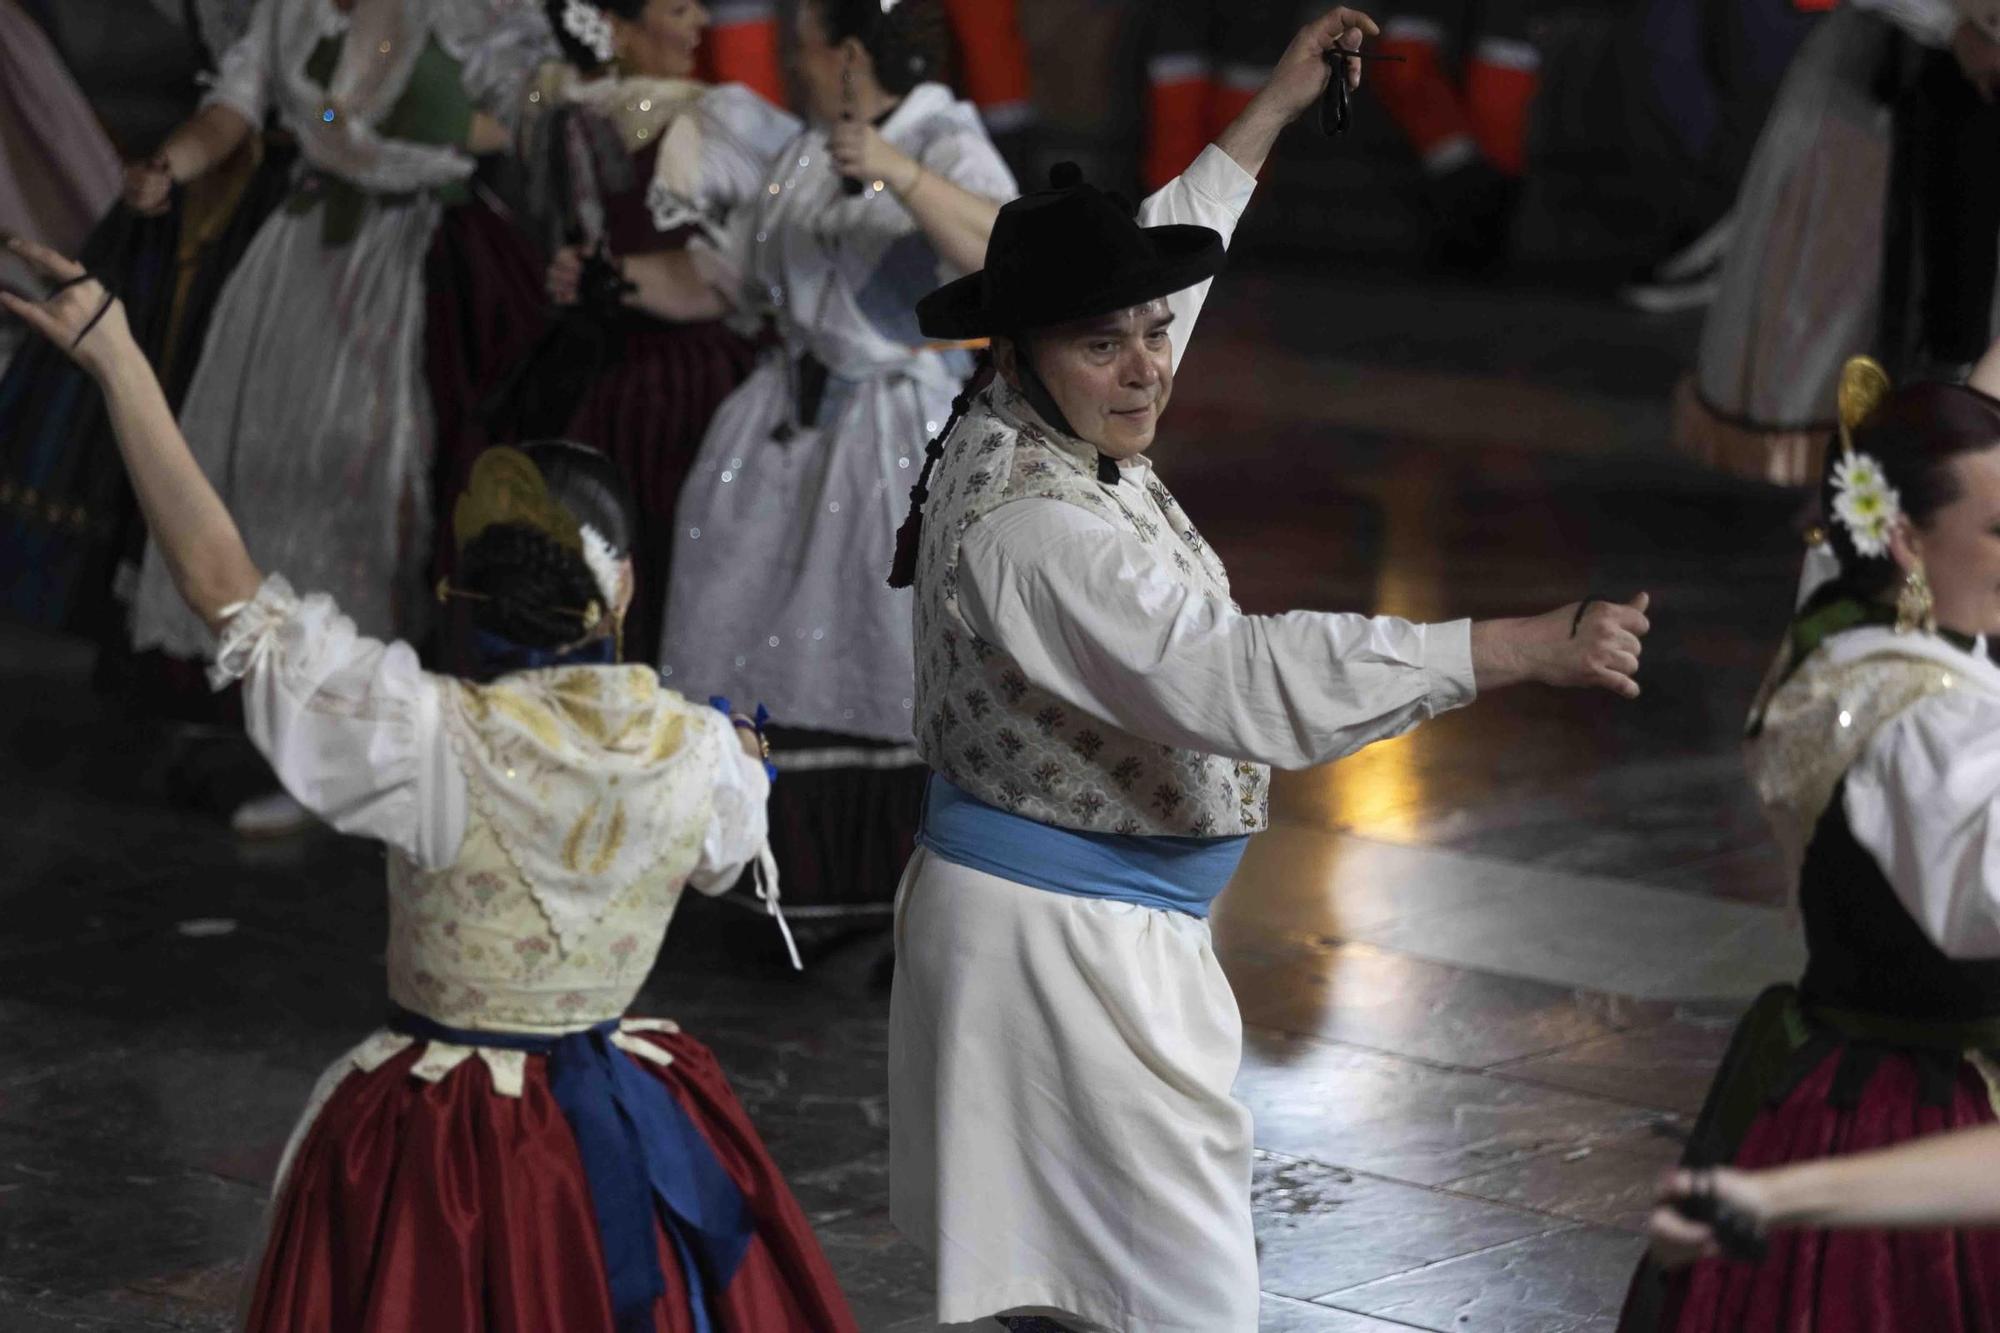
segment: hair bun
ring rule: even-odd
[[[1083,184],[1084,180],[1083,171],[1079,164],[1073,161],[1063,161],[1055,164],[1050,168],[1048,180],[1051,188],[1057,190],[1074,188]]]

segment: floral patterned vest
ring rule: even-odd
[[[1153,504],[1138,503],[1131,481],[1108,486],[1096,481],[1094,448],[1049,429],[1016,392],[999,379],[978,397],[947,442],[926,507],[916,582],[916,735],[921,755],[937,773],[984,802],[1027,818],[1086,832],[1207,837],[1255,833],[1267,823],[1268,768],[1145,740],[1084,713],[1030,682],[1014,660],[974,632],[960,614],[957,589],[960,542],[969,525],[1005,503],[1026,499],[1054,499],[1084,508],[1144,543],[1190,587],[1226,598],[1230,587],[1222,564],[1157,477],[1146,483]]]

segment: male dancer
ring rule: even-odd
[[[1568,607],[1533,619],[1435,625],[1323,612],[1247,617],[1232,604],[1225,570],[1145,459],[1190,327],[1276,132],[1323,93],[1330,51],[1355,48],[1375,24],[1343,8],[1301,30],[1245,113],[1135,220],[1109,196],[1080,182],[1023,197],[1000,210],[981,272],[934,291],[918,308],[927,337],[992,337],[998,377],[931,448],[937,467],[912,496],[925,510],[899,573],[916,576],[917,742],[933,771],[923,833],[899,894],[890,1060],[892,1207],[896,1224],[936,1260],[940,1321],[1080,1333],[1254,1333],[1259,1292],[1250,1211],[1251,1117],[1230,1094],[1242,1047],[1240,1015],[1210,946],[1205,913],[1266,817],[1267,763],[1296,768],[1333,760],[1500,686],[1531,680],[1635,695],[1646,599]]]

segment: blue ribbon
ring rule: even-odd
[[[751,1240],[752,1225],[745,1199],[691,1118],[660,1081],[648,1075],[610,1041],[619,1024],[615,1018],[564,1037],[451,1028],[394,1005],[387,1026],[413,1038],[469,1046],[516,1050],[547,1056],[551,1093],[575,1136],[591,1194],[619,1333],[650,1331],[654,1304],[665,1292],[654,1226],[656,1217],[671,1239],[686,1283],[695,1333],[714,1333],[717,1323],[708,1303],[731,1283]]]
[[[765,704],[759,703],[751,720],[753,733],[762,741],[771,716]],[[709,698],[709,705],[731,719],[734,725],[737,717],[730,699],[725,696],[716,695]],[[768,778],[774,783],[778,776],[778,768],[767,758],[763,763]]]
[[[567,648],[537,648],[522,644],[498,634],[473,627],[473,649],[480,666],[494,675],[559,666],[615,664],[615,643],[610,637],[593,638]]]

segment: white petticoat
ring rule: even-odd
[[[899,888],[889,1057],[892,1220],[938,1267],[937,1320],[954,1325],[1029,1306],[1060,1310],[1119,1333],[1256,1333],[1259,1283],[1250,1209],[1251,1116],[1230,1094],[1241,1055],[1241,1018],[1203,921],[1174,912],[1049,892],[957,865],[919,849]]]

